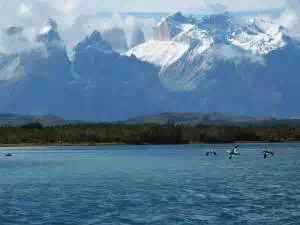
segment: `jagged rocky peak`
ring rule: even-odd
[[[184,16],[183,16],[181,12],[177,12],[171,15],[166,19],[171,20],[173,20],[181,23],[185,23],[187,22],[187,18]]]
[[[102,41],[101,33],[99,31],[95,30],[90,34],[90,35],[86,37],[86,40],[93,42],[98,42]]]
[[[61,41],[61,39],[58,30],[58,26],[56,21],[52,19],[49,19],[44,25],[41,29],[39,34],[37,38],[37,41],[44,42]]]
[[[24,28],[22,27],[16,26],[12,26],[6,29],[6,33],[8,36],[12,36],[17,35],[23,32]]]
[[[281,25],[279,27],[279,31],[284,32],[288,31],[287,30],[287,28]]]
[[[110,44],[104,40],[103,39],[100,32],[96,30],[89,35],[81,42],[75,47],[75,51],[77,50],[93,48],[99,51],[108,52],[114,52]]]
[[[111,45],[113,49],[120,53],[125,52],[129,49],[128,46],[125,33],[123,29],[118,27],[115,27],[104,31],[102,34],[103,39]]]
[[[154,40],[163,41],[168,41],[172,40],[175,36],[181,32],[186,28],[185,24],[189,24],[189,20],[188,18],[183,16],[180,12],[171,15],[161,20],[153,29],[153,36]]]
[[[224,71],[231,67],[233,61],[237,66],[241,65],[261,67],[266,66],[269,55],[281,54],[287,45],[292,47],[289,49],[298,49],[297,43],[292,41],[287,31],[279,25],[275,19],[274,21],[263,18],[244,18],[236,17],[229,13],[218,14],[199,17],[185,17],[180,14],[175,14],[165,18],[154,27],[154,37],[155,41],[150,41],[136,47],[127,53],[133,55],[140,59],[154,64],[160,67],[160,78],[164,86],[170,91],[189,91],[198,89],[202,85],[200,81],[203,77],[207,77],[211,74],[218,74],[217,68],[224,67]]]
[[[232,16],[229,12],[226,12],[222,13],[214,14],[210,15],[201,17],[199,25],[202,26],[214,26],[218,25],[224,27],[232,24]]]
[[[133,29],[132,34],[131,32],[130,43],[130,47],[133,48],[145,42],[145,36],[143,31],[140,27],[136,26]]]

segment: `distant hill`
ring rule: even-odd
[[[205,125],[244,125],[248,124],[261,125],[300,125],[300,116],[295,116],[284,119],[279,119],[271,117],[255,117],[239,116],[227,115],[220,113],[173,113],[169,112],[167,113],[163,113],[156,115],[140,116],[131,118],[125,121],[111,121],[108,123],[135,124],[156,124],[163,125],[167,124],[180,125],[196,125],[200,124]],[[0,127],[7,126],[20,126],[32,123],[38,122],[45,126],[61,126],[69,124],[73,124],[100,123],[100,121],[93,121],[67,120],[59,116],[55,115],[42,115],[38,116],[30,115],[22,115],[7,113],[0,113]]]
[[[300,120],[300,114],[293,116],[288,119],[292,120]]]
[[[74,122],[68,121],[66,120],[61,117],[54,115],[37,116],[27,115],[23,115],[11,114],[8,113],[4,114],[0,114],[0,126],[20,126],[25,125],[31,123],[38,122],[44,125],[45,126],[56,126],[65,125]]]
[[[292,125],[296,125],[300,124],[300,117],[295,118],[293,117],[289,119],[278,119],[270,117],[257,117],[235,116],[227,115],[220,113],[161,113],[163,114],[137,117],[132,118],[126,121],[126,123],[131,124],[152,124],[150,123],[159,124],[167,124],[190,125],[195,125],[199,124],[210,125],[220,125],[224,124],[233,125],[254,124],[273,125],[287,124]]]

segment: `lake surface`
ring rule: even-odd
[[[226,151],[233,147],[229,145],[219,145],[215,147],[219,157],[206,157],[205,154],[210,145],[168,146],[115,146],[93,147],[43,148],[0,148],[0,225],[8,225],[54,224],[61,225],[67,224],[74,225],[117,225],[121,224],[132,225],[144,224],[163,225],[214,224],[262,224],[279,225],[300,224],[300,144],[278,144],[270,145],[276,156],[264,160],[262,152],[263,144],[246,144],[241,146],[241,156],[232,160],[228,159]],[[3,157],[8,152],[12,153],[13,157]]]

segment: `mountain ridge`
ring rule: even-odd
[[[298,75],[300,55],[298,42],[288,35],[288,30],[272,21],[260,19],[244,24],[237,23],[232,15],[228,13],[201,17],[185,17],[179,12],[164,19],[154,27],[154,40],[139,44],[125,54],[120,54],[103,36],[99,31],[92,32],[74,48],[74,57],[70,60],[64,42],[60,37],[58,24],[50,19],[41,30],[31,48],[26,51],[0,54],[0,95],[3,99],[0,103],[0,110],[23,114],[57,114],[69,119],[78,119],[102,121],[122,120],[139,115],[156,114],[163,112],[197,112],[201,111],[254,116],[261,115],[270,115],[274,117],[287,117],[298,113],[300,108],[295,102],[297,101],[299,80]],[[13,35],[23,31],[13,27],[11,31]]]
[[[300,119],[298,115],[285,118],[263,117],[238,116],[232,115],[228,115],[221,113],[178,113],[167,112],[154,115],[139,116],[120,121],[106,121],[104,123],[114,124],[154,124],[165,125],[169,124],[176,125],[188,125],[192,126],[203,125],[229,125],[242,126],[249,125],[266,126],[289,125],[291,126],[296,125],[300,125]],[[95,121],[73,120],[68,120],[56,115],[37,115],[4,113],[0,113],[0,127],[9,126],[16,127],[34,123],[39,123],[46,127],[57,126],[62,126],[70,124],[100,124],[105,121]]]
[[[295,116],[287,118],[263,117],[240,116],[228,115],[221,113],[173,113],[169,112],[167,113],[163,113],[155,115],[141,116],[131,118],[125,121],[125,123],[130,124],[155,124],[164,125],[168,124],[179,125],[189,125],[193,126],[202,125],[234,125],[238,126],[249,125],[265,125],[269,126],[276,125],[299,125],[300,121],[299,116]]]

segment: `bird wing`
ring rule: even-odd
[[[233,151],[234,154],[239,154],[239,152],[237,148],[236,147]]]
[[[239,149],[239,145],[236,145],[233,150],[234,155],[235,154],[239,154],[238,147]]]

